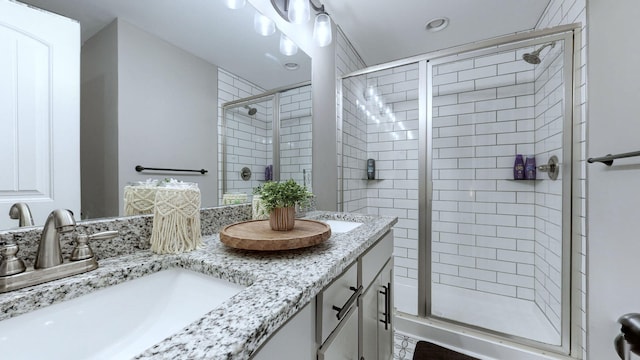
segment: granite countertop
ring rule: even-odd
[[[282,325],[313,299],[316,295],[360,255],[396,223],[398,218],[315,211],[307,214],[307,218],[320,220],[327,219],[362,222],[361,226],[347,233],[334,233],[326,242],[310,248],[277,252],[255,252],[232,249],[221,243],[217,235],[206,236],[204,248],[191,252],[177,255],[157,255],[148,250],[139,250],[134,253],[100,260],[98,270],[0,295],[0,320],[15,316],[51,304],[74,298],[92,291],[165,269],[172,268],[183,268],[215,276],[247,287],[196,321],[175,334],[138,355],[136,359],[247,359]]]

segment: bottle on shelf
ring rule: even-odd
[[[515,159],[513,171],[514,175],[514,180],[524,180],[525,178],[525,166],[523,157],[521,154],[517,154]]]
[[[534,155],[530,155],[526,157],[525,166],[525,179],[530,180],[535,180],[536,178],[536,162],[535,157]]]
[[[373,159],[368,159],[367,162],[367,179],[372,180],[376,179],[375,178],[375,160]]]

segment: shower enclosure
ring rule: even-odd
[[[442,51],[352,73],[342,78],[342,210],[396,216],[400,219],[394,228],[395,282],[395,303],[398,311],[447,324],[465,327],[521,343],[561,353],[569,353],[571,274],[571,238],[573,82],[574,28],[564,27],[461,47],[454,51]],[[514,180],[514,163],[517,153],[536,161],[535,178]],[[369,158],[376,159],[376,180],[366,179],[366,163]]]
[[[220,163],[221,179],[219,199],[223,203],[245,202],[252,193],[253,189],[268,180],[281,180],[293,179],[300,184],[305,185],[311,192],[311,149],[312,145],[311,122],[311,85],[302,85],[291,88],[279,89],[263,94],[223,104],[222,108],[223,114],[220,129]]]

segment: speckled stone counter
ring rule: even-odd
[[[182,330],[138,355],[137,359],[247,359],[289,318],[311,301],[327,285],[360,255],[386,233],[396,222],[397,218],[326,212],[309,212],[307,218],[320,220],[327,219],[362,222],[361,226],[349,232],[333,234],[330,239],[319,245],[304,249],[276,252],[252,252],[229,248],[220,242],[217,234],[206,236],[204,248],[192,252],[178,255],[156,255],[145,249],[127,252],[114,256],[101,258],[99,268],[87,273],[0,295],[0,320],[19,315],[38,308],[77,297],[95,290],[162,270],[175,267],[188,269],[247,286],[246,288]],[[246,209],[230,210],[233,217],[244,217],[235,213]]]

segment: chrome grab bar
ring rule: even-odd
[[[614,160],[616,159],[640,156],[640,151],[634,151],[636,152],[631,152],[618,154],[614,155],[608,154],[604,157],[592,158],[587,159],[587,163],[601,162],[607,165],[607,166],[611,166],[612,165]]]

